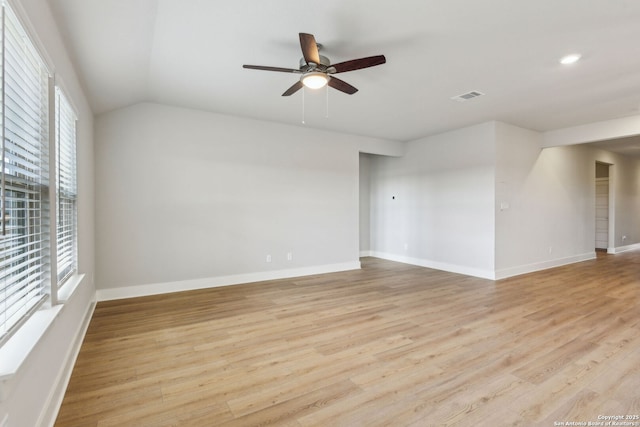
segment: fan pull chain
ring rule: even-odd
[[[329,119],[329,86],[327,85],[325,86],[326,90],[326,113],[325,118]]]
[[[305,89],[303,85],[302,90],[302,124],[305,124]]]

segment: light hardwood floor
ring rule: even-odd
[[[495,282],[370,258],[362,258],[363,270],[99,303],[89,327],[55,426],[351,426],[554,426],[554,422],[598,422],[598,416],[640,415],[640,251],[613,255],[599,254],[598,259]]]

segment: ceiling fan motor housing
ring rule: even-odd
[[[331,64],[330,60],[326,56],[320,55],[319,54],[320,64],[315,64],[318,66],[321,66],[316,68],[324,69],[328,68]],[[302,57],[299,62],[300,70],[304,72],[307,71],[313,71],[308,69],[309,68],[307,63],[304,57]]]

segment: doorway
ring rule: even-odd
[[[596,201],[595,210],[595,250],[606,251],[609,246],[609,219],[610,215],[609,204],[610,193],[609,195],[610,164],[596,162],[595,197]]]
[[[371,203],[370,196],[371,166],[373,159],[373,155],[360,152],[359,157],[359,237],[359,257],[371,256],[371,232],[370,217]]]

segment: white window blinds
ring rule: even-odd
[[[56,87],[56,165],[57,197],[57,278],[60,285],[71,275],[75,272],[77,267],[76,224],[76,204],[77,194],[76,171],[76,116],[71,106],[60,89]]]
[[[48,85],[49,75],[41,59],[15,15],[7,5],[2,6],[2,99],[1,130],[2,134],[0,190],[0,341],[7,336],[45,299],[49,278],[49,235],[48,178],[49,174],[48,157],[49,132],[48,113]]]

